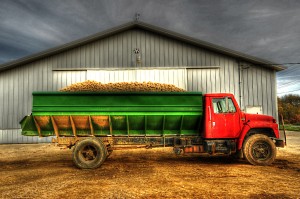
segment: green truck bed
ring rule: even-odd
[[[100,92],[95,93],[85,92],[33,92],[33,99],[32,114],[23,118],[20,123],[22,128],[22,135],[29,136],[91,136],[144,136],[199,135],[199,131],[203,112],[203,107],[202,93],[198,92],[178,92],[162,93],[164,92],[150,93],[126,93],[122,92],[118,93]]]

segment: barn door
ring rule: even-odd
[[[87,70],[87,80],[93,80],[98,81],[103,83],[116,82],[150,82],[148,81],[154,82],[172,84],[180,88],[187,89],[187,80],[186,69],[132,69],[128,70]]]
[[[129,82],[136,81],[136,71],[132,70],[88,70],[87,73],[87,80],[94,80],[102,83],[106,83],[125,82]]]
[[[175,85],[175,86],[186,90],[187,88],[187,78],[186,69],[146,69],[144,70],[137,70],[136,77],[136,81],[139,82],[149,82],[147,81],[162,83],[171,84]]]

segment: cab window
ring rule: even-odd
[[[232,113],[236,112],[236,109],[231,98],[213,98],[213,101],[212,99],[214,113]]]

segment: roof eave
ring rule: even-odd
[[[26,64],[42,58],[44,58],[64,51],[70,49],[86,44],[105,37],[124,31],[137,27],[166,36],[172,38],[186,42],[191,44],[197,46],[213,51],[228,55],[235,58],[239,60],[243,60],[259,65],[273,69],[279,71],[286,69],[286,67],[275,63],[245,54],[207,42],[203,41],[184,35],[168,30],[139,21],[133,21],[107,30],[84,38],[76,40],[72,42],[37,53],[32,55],[21,58],[17,60],[6,63],[0,66],[0,71],[7,70],[18,66],[22,64]]]

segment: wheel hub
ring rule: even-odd
[[[92,146],[86,146],[81,152],[82,155],[86,161],[91,161],[95,159],[97,154],[97,153],[96,149]]]
[[[267,159],[270,153],[270,147],[265,143],[263,143],[259,142],[261,143],[257,143],[253,146],[253,150],[252,152],[253,156],[257,159]]]

